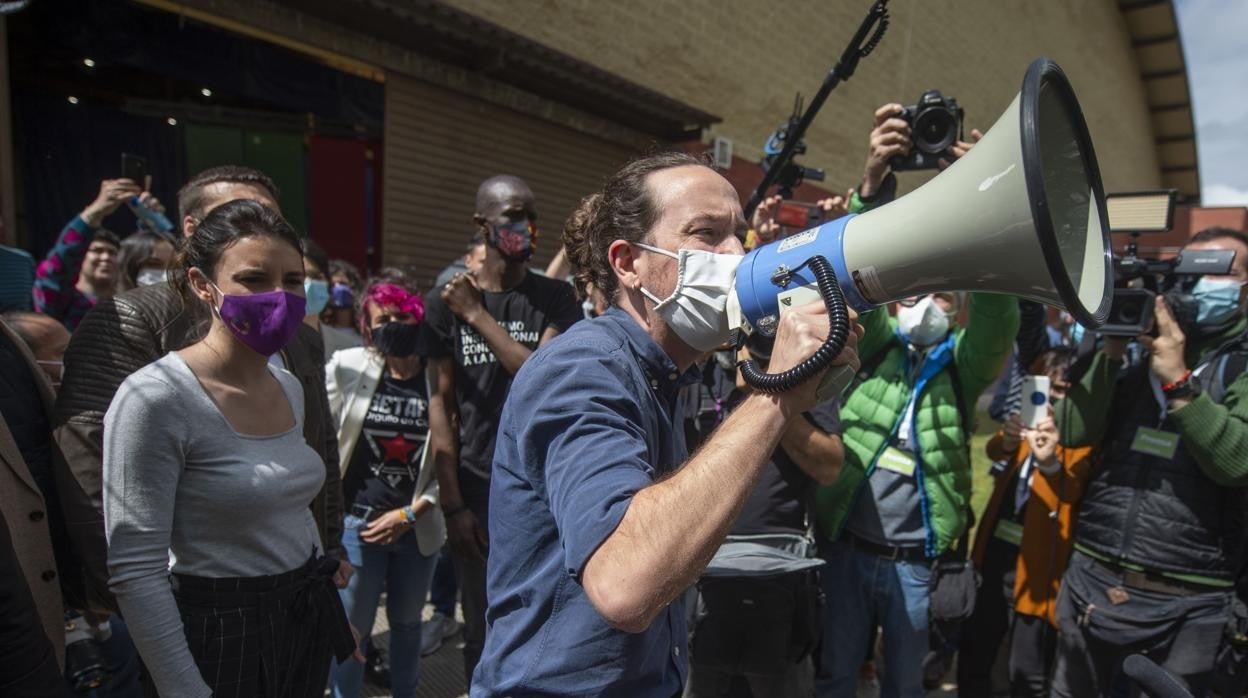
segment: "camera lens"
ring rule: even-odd
[[[941,153],[955,142],[957,134],[957,124],[953,113],[945,107],[935,107],[924,110],[916,116],[912,128],[912,138],[915,146],[921,151],[934,154]]]
[[[1123,324],[1134,325],[1141,322],[1143,315],[1143,304],[1137,299],[1130,299],[1122,304],[1118,309],[1117,316],[1115,319],[1115,324]]]

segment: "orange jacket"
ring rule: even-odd
[[[1023,534],[1017,563],[1014,594],[1016,612],[1027,615],[1045,618],[1056,627],[1055,610],[1058,589],[1072,549],[1077,504],[1083,493],[1093,460],[1091,447],[1066,448],[1059,445],[1055,454],[1062,467],[1050,476],[1035,470],[1023,517]],[[1029,445],[1024,439],[1011,458],[1004,473],[998,478],[989,502],[980,520],[972,553],[972,559],[977,569],[981,568],[987,544],[997,527],[1000,507],[1007,491],[1006,485],[1012,482],[1029,454]],[[989,443],[989,453],[999,449],[1003,433],[999,432]]]

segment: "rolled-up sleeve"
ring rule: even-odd
[[[511,401],[529,411],[528,418],[510,421],[515,430],[503,438],[515,438],[533,486],[543,494],[558,530],[567,572],[578,579],[589,558],[616,529],[636,493],[654,482],[656,470],[650,459],[640,406],[641,398],[625,370],[601,356],[569,363],[560,360],[576,352],[561,352],[557,355],[538,356],[539,363],[522,384],[513,387]],[[517,387],[525,393],[515,395]]]

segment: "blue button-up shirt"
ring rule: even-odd
[[[490,496],[490,553],[487,567],[488,629],[484,651],[474,675],[471,696],[543,694],[615,696],[673,696],[680,692],[687,670],[687,633],[683,600],[674,601],[643,633],[631,634],[610,627],[592,605],[580,583],[587,560],[619,525],[635,493],[679,467],[687,455],[678,402],[679,387],[698,379],[696,368],[682,374],[658,344],[627,314],[614,308],[592,322],[581,322],[531,355],[516,377],[504,408],[495,451]]]

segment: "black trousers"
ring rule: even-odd
[[[1056,630],[1045,619],[1015,613],[1013,609],[1013,599],[1018,547],[993,538],[988,544],[981,571],[982,581],[974,612],[962,627],[958,656],[957,682],[959,695],[971,698],[993,696],[993,670],[1003,642],[1007,642],[1009,690],[1011,696],[1041,698],[1048,695],[1046,684],[1053,663],[1057,639]]]
[[[1212,681],[1218,651],[1223,642],[1232,599],[1231,589],[1169,593],[1127,587],[1117,573],[1076,550],[1072,555],[1058,598],[1059,646],[1053,685],[1053,696],[1085,697],[1119,695],[1129,685],[1120,668],[1129,654],[1142,653],[1185,683],[1194,696],[1206,695]],[[1111,599],[1107,593],[1110,588],[1122,588],[1128,597]]]
[[[463,639],[464,643],[463,654],[465,680],[468,687],[472,686],[472,675],[483,651],[486,631],[486,612],[487,608],[486,585],[486,564],[484,560],[453,554],[454,568],[460,584],[461,604],[464,620]],[[461,491],[465,504],[482,525],[488,531],[489,518],[488,493],[489,483],[480,481],[460,472]]]
[[[356,646],[332,576],[339,566],[336,560],[319,557],[292,571],[276,575],[244,578],[208,578],[172,574],[172,582],[190,652],[202,676],[217,698],[320,698],[325,692],[332,657],[344,661]],[[150,682],[145,687],[149,696],[157,695]]]

